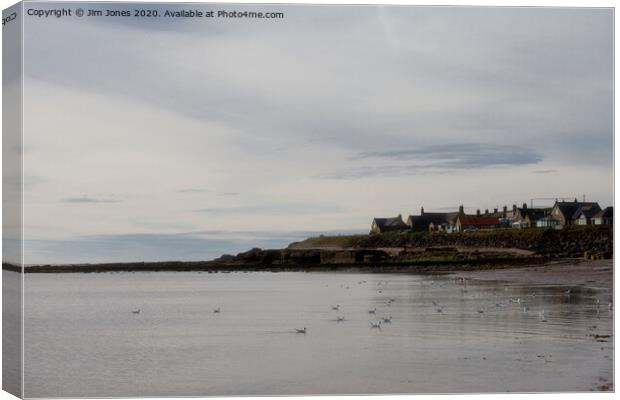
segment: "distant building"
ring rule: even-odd
[[[572,202],[561,201],[561,202],[556,201],[551,211],[551,216],[558,221],[561,226],[573,225],[577,223],[577,219],[583,211],[587,214],[592,216],[601,210],[600,206],[595,202],[580,202],[576,199]]]
[[[483,216],[459,215],[456,221],[456,231],[461,232],[471,230],[489,229],[493,229],[501,227],[502,225],[498,217],[487,216]]]
[[[458,213],[458,212],[441,213],[433,212],[425,212],[423,206],[421,209],[420,215],[410,215],[408,218],[406,223],[411,231],[417,232],[426,231],[449,231],[451,223],[453,224]]]
[[[402,219],[401,213],[397,217],[387,218],[374,218],[371,225],[371,233],[382,233],[392,231],[401,231],[409,229],[406,223]]]
[[[601,211],[600,211],[595,215],[594,215],[592,219],[592,223],[596,225],[613,225],[613,207],[608,207]]]
[[[441,221],[433,222],[429,225],[429,231],[434,232],[442,232],[451,233],[456,231],[456,221],[459,215],[459,212],[451,212],[445,214],[445,220]]]
[[[560,222],[552,217],[551,215],[547,215],[547,216],[541,218],[536,221],[536,225],[534,225],[538,228],[551,228],[560,227]]]
[[[488,208],[482,212],[479,208],[474,216],[465,214],[463,205],[460,205],[458,211],[450,212],[426,212],[422,206],[419,215],[409,215],[405,224],[400,213],[397,217],[387,218],[373,218],[370,233],[381,233],[393,231],[432,232],[460,232],[472,230],[507,228],[505,227],[524,228],[534,227],[541,228],[561,228],[568,225],[613,225],[613,207],[608,207],[602,211],[597,202],[579,202],[576,198],[573,202],[556,201],[552,208],[528,208],[527,203],[523,203],[521,208],[514,205],[510,211],[505,205],[501,211],[497,206],[491,213]]]
[[[551,210],[550,208],[528,208],[526,203],[523,203],[522,208],[517,208],[516,205],[513,205],[513,210],[511,222],[511,226],[517,228],[523,228],[536,227],[538,220],[550,214]]]
[[[600,207],[599,209],[591,207],[586,208],[581,208],[576,212],[574,220],[575,225],[589,225],[593,224],[593,220],[594,216],[601,212]]]

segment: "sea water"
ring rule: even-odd
[[[613,312],[610,308],[611,292],[607,290],[457,280],[449,276],[396,274],[272,272],[229,273],[165,272],[115,273],[25,274],[24,371],[26,397],[191,396],[340,394],[590,391],[613,386]]]

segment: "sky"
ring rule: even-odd
[[[277,5],[247,5],[244,10],[284,12],[284,19],[258,20],[244,19],[26,18],[24,44],[24,202],[25,262],[30,264],[209,259],[255,247],[279,247],[311,235],[367,232],[373,217],[417,214],[422,206],[427,211],[456,210],[461,203],[471,212],[533,201],[535,205],[551,205],[554,198],[583,198],[608,206],[613,204],[613,15],[610,9]],[[234,10],[239,7],[193,5],[185,9]],[[51,9],[58,5],[29,3],[28,8]],[[173,10],[184,6],[159,4],[150,9]],[[135,7],[113,4],[115,10]],[[109,3],[87,8],[112,8]]]

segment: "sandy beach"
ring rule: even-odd
[[[613,260],[605,260],[589,261],[577,259],[571,259],[569,260],[564,260],[542,266],[470,271],[455,272],[455,276],[471,279],[493,281],[505,281],[517,283],[525,283],[530,284],[580,286],[598,288],[613,288]]]

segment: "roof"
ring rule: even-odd
[[[459,214],[458,210],[454,212],[441,213],[437,212],[424,212],[424,214],[416,216],[410,215],[407,220],[407,225],[411,227],[428,227],[432,223],[433,225],[450,224],[455,224]]]
[[[598,204],[594,203],[595,204],[589,204],[583,205],[576,211],[575,212],[572,217],[574,219],[578,218],[581,214],[585,215],[588,219],[592,217],[601,210],[600,206]]]
[[[531,222],[534,222],[544,217],[549,214],[550,210],[551,209],[543,208],[520,208],[519,211],[523,217],[524,219],[528,217]]]
[[[606,207],[605,209],[600,211],[593,216],[596,218],[613,218],[613,207]]]
[[[579,209],[578,209],[573,216],[573,219],[577,219],[581,217],[582,215],[589,219],[593,217],[601,211],[600,208],[590,207],[583,207]]]
[[[409,226],[413,227],[418,226],[428,227],[432,223],[436,225],[437,224],[448,222],[448,213],[429,213],[425,212],[424,214],[416,216],[410,215],[407,221]]]
[[[374,221],[379,228],[407,228],[407,225],[402,221],[402,217],[400,215],[396,217],[386,218],[374,218]]]
[[[500,224],[499,218],[495,217],[481,216],[471,216],[465,215],[463,216],[459,216],[458,219],[460,222],[461,226],[466,226],[470,225],[477,226],[491,226]]]
[[[575,219],[582,210],[596,209],[596,213],[601,210],[599,205],[595,202],[566,202],[556,202],[553,208],[557,207],[566,218]]]

